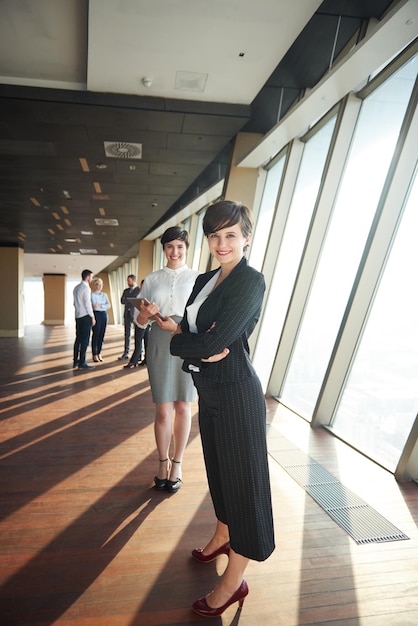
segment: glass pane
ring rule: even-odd
[[[194,269],[198,269],[201,256],[203,240],[204,235],[203,234],[203,229],[202,225],[205,212],[201,211],[198,215],[198,223],[196,231],[196,238],[192,266],[190,266]]]
[[[266,387],[277,349],[292,291],[316,201],[326,159],[336,120],[336,115],[326,123],[307,143],[305,147],[286,224],[282,242],[278,253],[278,257],[268,298],[268,305],[265,309],[262,326],[258,338],[253,361],[258,374],[264,386]]]
[[[332,425],[334,431],[391,471],[395,470],[401,453],[413,424],[418,410],[418,345],[417,322],[418,300],[418,267],[416,259],[416,236],[418,232],[418,178],[416,178],[405,212],[370,314],[369,319],[336,415]]]
[[[24,291],[23,297],[24,309],[24,324],[27,325],[41,324],[44,319],[44,289],[42,277],[35,277],[33,278],[25,278],[23,287]]]
[[[282,402],[307,419],[311,419],[337,334],[374,216],[399,134],[400,129],[413,86],[417,70],[416,62],[409,62],[367,98],[362,106],[350,153],[312,289],[281,395]]]
[[[253,238],[250,247],[249,262],[251,266],[260,271],[261,271],[270,231],[273,220],[278,192],[282,176],[285,160],[285,154],[279,160],[269,171],[266,178],[264,190]]]

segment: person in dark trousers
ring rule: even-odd
[[[146,353],[147,349],[150,326],[148,326],[144,329],[139,327],[135,324],[134,335],[135,347],[131,357],[128,363],[122,367],[126,369],[134,368],[140,365],[146,365]]]
[[[228,565],[219,582],[212,592],[194,602],[192,609],[201,616],[218,617],[232,604],[238,602],[241,607],[249,590],[243,575],[250,559],[263,562],[274,551],[274,533],[266,437],[266,413],[265,400],[261,384],[250,360],[248,340],[259,318],[266,284],[262,274],[249,266],[245,257],[252,230],[252,218],[248,208],[237,202],[220,201],[208,208],[203,221],[203,229],[208,241],[210,251],[221,267],[198,276],[180,324],[155,318],[158,324],[173,332],[170,347],[171,354],[183,358],[183,370],[191,372],[199,397],[199,424],[209,487],[217,519],[215,531],[205,547],[194,549],[191,555],[199,562],[208,563],[221,554],[229,555]]]
[[[135,275],[131,274],[127,278],[128,287],[124,289],[121,298],[121,302],[124,306],[124,352],[118,360],[129,359],[130,344],[134,315],[135,307],[129,302],[128,298],[134,298],[139,296],[140,288],[137,284]]]
[[[81,275],[82,281],[73,289],[73,300],[75,311],[76,334],[73,352],[73,367],[78,367],[78,369],[91,369],[93,366],[86,364],[86,353],[90,338],[90,334],[92,327],[96,324],[92,306],[90,285],[93,275],[92,271],[85,269]]]
[[[146,353],[147,349],[150,326],[149,325],[145,328],[141,328],[136,324],[134,324],[134,351],[128,363],[122,367],[126,369],[134,368],[140,365],[146,365]],[[140,290],[144,282],[144,280],[141,281]]]
[[[102,291],[103,285],[103,280],[97,277],[92,280],[92,291],[91,295],[93,311],[95,317],[96,323],[92,331],[92,346],[93,362],[102,362],[103,360],[101,353],[108,320],[108,315],[107,311],[111,306],[108,296]]]

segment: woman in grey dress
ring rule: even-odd
[[[154,488],[174,493],[182,486],[182,474],[181,465],[191,426],[191,402],[196,398],[196,391],[191,377],[182,370],[182,360],[170,354],[170,345],[171,333],[160,328],[155,322],[154,313],[159,310],[162,316],[172,318],[177,321],[181,319],[185,304],[191,292],[198,273],[186,266],[186,257],[189,244],[188,232],[177,227],[171,227],[164,232],[161,241],[168,264],[162,269],[149,274],[144,280],[140,294],[149,304],[143,304],[134,321],[139,326],[143,328],[151,323],[147,349],[147,364],[152,395],[155,406],[155,419],[154,430],[159,459],[158,471],[154,478]],[[169,452],[172,438],[173,440],[173,458],[169,460]]]

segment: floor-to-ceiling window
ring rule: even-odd
[[[303,153],[281,241],[275,241],[271,236],[269,244],[269,255],[276,255],[275,268],[266,301],[266,305],[258,338],[254,359],[255,366],[265,388],[276,353],[298,269],[315,205],[336,121],[336,114],[310,136],[304,147]],[[277,211],[287,211],[279,199]]]
[[[248,256],[251,266],[261,271],[273,220],[280,185],[282,178],[286,155],[284,150],[274,164],[269,168],[265,183],[261,202]]]
[[[337,434],[389,469],[394,471],[418,410],[418,264],[416,252],[416,239],[418,231],[418,176],[415,177],[402,219],[352,367],[332,427]]]
[[[311,419],[353,283],[393,156],[406,110],[414,84],[417,67],[417,59],[412,59],[366,98],[363,102],[342,178],[331,221],[322,250],[315,277],[307,302],[303,319],[298,332],[284,385],[280,393],[281,401],[307,419]]]

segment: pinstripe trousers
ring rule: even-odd
[[[264,561],[274,549],[274,536],[269,471],[267,459],[266,430],[266,411],[264,397],[259,379],[255,375],[240,382],[226,383],[216,382],[195,372],[192,376],[199,394],[199,423],[209,488],[213,502],[217,519],[229,526],[230,544],[234,551],[250,559]]]

